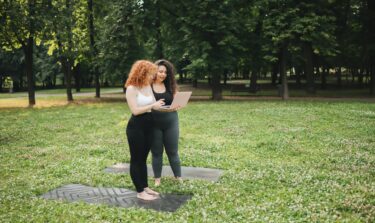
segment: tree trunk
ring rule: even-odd
[[[211,83],[212,89],[212,99],[215,100],[221,100],[222,98],[222,91],[220,81],[220,71],[214,71],[211,73],[212,77]]]
[[[71,61],[75,61],[72,59],[68,58],[68,56],[71,56],[72,48],[72,38],[71,21],[66,21],[66,31],[64,32],[67,32],[68,36],[67,48],[65,52],[64,51],[62,41],[59,32],[64,31],[62,30],[58,30],[56,26],[55,28],[56,36],[57,40],[60,57],[61,67],[62,65],[62,70],[64,74],[63,83],[66,87],[67,98],[68,102],[73,101],[73,97],[71,88],[71,80],[72,70]],[[66,0],[66,5],[67,9],[70,9],[70,0]]]
[[[280,74],[281,78],[282,94],[282,98],[283,100],[287,100],[289,98],[288,87],[286,71],[286,65],[287,49],[286,45],[284,45],[281,47],[280,60]]]
[[[56,80],[57,76],[55,72],[52,74],[52,87],[55,88],[56,86]]]
[[[370,74],[369,67],[367,67],[365,70],[365,81],[366,79],[365,83],[367,84],[370,84],[371,78]],[[369,66],[371,65],[367,65]]]
[[[0,73],[0,93],[4,92],[3,91],[3,75],[2,77]]]
[[[34,16],[35,12],[34,6],[35,8],[35,2],[31,0],[28,0],[29,14],[29,19],[28,17],[29,25],[29,37],[28,37],[26,45],[23,46],[23,48],[25,55],[26,73],[28,85],[28,90],[29,106],[34,106],[36,102],[35,99],[35,80],[33,70],[33,57],[34,35]]]
[[[242,70],[243,74],[242,72],[243,79],[249,79],[250,75],[249,74],[250,72],[248,68],[247,69],[247,65],[246,68],[245,68]]]
[[[364,69],[360,69],[358,75],[358,84],[359,88],[363,88],[363,73]]]
[[[254,69],[252,73],[251,72],[250,83],[250,87],[249,91],[252,93],[256,93],[257,91],[257,83],[258,75],[257,75],[259,71],[258,69]]]
[[[352,70],[351,68],[351,76],[352,80],[351,78],[351,84],[353,85],[355,82],[355,77],[358,77],[358,69],[357,68],[353,68]]]
[[[75,82],[75,84],[76,92],[80,92],[81,86],[81,78],[80,67],[80,63],[78,63],[73,69],[73,74]]]
[[[23,67],[19,73],[19,83],[17,85],[18,90],[23,89],[24,87],[24,74],[26,74],[26,67],[24,63],[23,66]]]
[[[100,87],[100,79],[99,74],[96,68],[94,69],[95,77],[95,89],[96,87],[95,96],[96,98],[100,98],[101,95],[100,90],[101,90]]]
[[[374,45],[375,41],[374,42],[375,36],[375,4],[374,0],[367,0],[368,14],[367,12],[368,19],[367,17],[368,24],[367,28],[368,32],[367,39],[369,45],[372,46]],[[370,51],[369,49],[369,62],[368,60],[369,66],[369,72],[368,70],[371,79],[370,82],[370,92],[371,96],[375,96],[375,65],[374,67],[375,59],[375,49],[373,48],[372,47]]]
[[[194,78],[192,82],[194,88],[197,88],[198,86],[198,79],[196,78]]]
[[[321,78],[321,76],[320,67],[318,66],[316,66],[314,70],[315,70],[314,76],[315,78],[314,77],[314,81],[315,79],[316,78]]]
[[[224,85],[226,86],[227,85],[228,71],[229,70],[225,69],[223,74],[224,78]]]
[[[279,62],[278,62],[274,64],[273,64],[271,77],[272,81],[272,85],[275,86],[276,86],[277,76],[279,69]]]
[[[312,48],[311,43],[307,42],[304,42],[303,45],[303,49],[305,64],[305,71],[307,86],[307,93],[311,94],[315,94],[314,72],[313,63],[313,52]]]
[[[321,89],[325,90],[326,89],[327,77],[329,69],[324,67],[323,68],[321,76]]]
[[[36,101],[35,100],[35,80],[33,70],[33,38],[34,37],[30,36],[27,41],[27,45],[24,48],[25,57],[26,69],[27,82],[28,90],[29,106],[31,106],[35,105]]]
[[[348,73],[348,70],[348,68],[347,71],[345,75],[345,80],[346,86],[348,84],[349,80],[349,74],[347,74],[350,72],[350,68]]]
[[[179,76],[179,80],[180,84],[183,84],[184,82],[184,78],[185,80],[184,76],[184,72],[182,70]]]
[[[368,72],[370,73],[370,78],[371,76],[370,83],[370,94],[371,96],[375,96],[375,77],[374,64],[372,64],[374,63],[370,64],[370,67]],[[370,61],[375,62],[375,58],[371,57],[370,56]]]
[[[341,88],[342,87],[342,83],[341,79],[342,81],[342,76],[341,67],[338,67],[336,72],[337,80],[337,84],[338,88]]]
[[[296,66],[298,67],[295,67],[296,72],[295,77],[296,75],[296,83],[297,87],[300,87],[301,85],[301,72],[302,72],[300,67]]]
[[[71,82],[71,67],[70,63],[68,59],[64,57],[62,57],[61,62],[63,70],[65,82],[66,87],[67,99],[69,101],[73,101],[72,89]]]

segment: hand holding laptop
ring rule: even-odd
[[[161,111],[170,112],[176,111],[186,106],[192,93],[193,92],[177,92],[171,104],[172,105],[168,105],[162,106],[157,110]]]
[[[160,108],[156,111],[163,112],[172,112],[180,110],[182,108],[179,106],[175,108]]]

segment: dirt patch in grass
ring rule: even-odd
[[[59,99],[38,99],[37,98],[36,103],[33,107],[34,108],[44,108],[58,106],[74,105],[75,104],[79,105],[80,104],[101,103],[102,103],[125,102],[125,98],[121,97],[111,97],[105,96],[107,97],[97,98],[78,98],[71,102],[68,102],[65,98]],[[10,99],[1,99],[0,102],[0,109],[3,108],[28,108],[29,106],[28,99],[23,98],[19,99],[12,98]]]

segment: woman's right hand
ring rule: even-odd
[[[158,109],[165,104],[164,99],[161,99],[157,101],[153,104],[152,109],[157,110]]]

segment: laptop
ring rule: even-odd
[[[189,92],[177,92],[171,104],[172,105],[167,105],[161,106],[161,109],[173,109],[179,106],[181,107],[181,108],[186,106],[192,93],[191,91]]]

